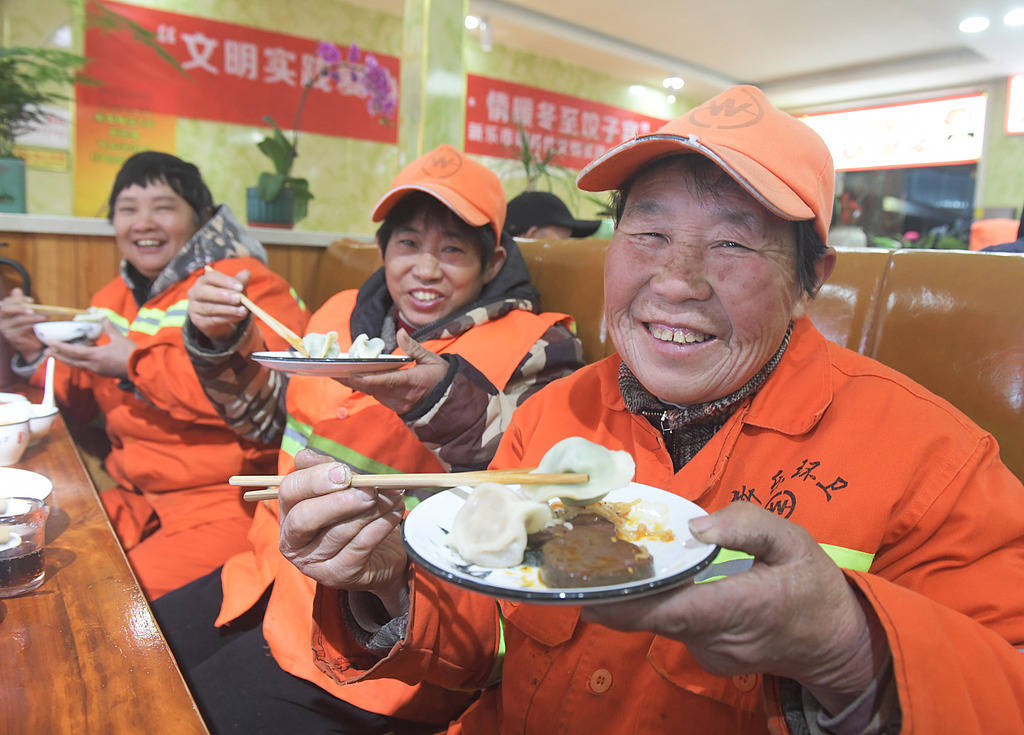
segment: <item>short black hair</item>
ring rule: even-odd
[[[621,219],[630,189],[638,177],[656,168],[670,164],[686,156],[688,168],[695,173],[693,179],[697,195],[714,195],[722,184],[747,193],[741,186],[711,160],[699,154],[685,153],[663,157],[648,163],[635,172],[611,195],[616,227]],[[827,246],[815,229],[813,219],[793,222],[796,254],[796,275],[802,289],[813,298],[819,287],[815,266],[827,251]]]
[[[393,206],[376,232],[376,241],[383,255],[394,229],[408,224],[423,212],[427,222],[443,223],[455,227],[461,236],[476,246],[480,255],[482,267],[486,268],[496,247],[496,238],[491,225],[474,226],[467,223],[441,201],[424,192],[414,191],[401,199]]]
[[[134,185],[142,187],[159,182],[165,183],[191,206],[196,214],[198,224],[202,224],[212,215],[214,208],[213,197],[196,166],[173,155],[155,151],[144,151],[133,155],[124,162],[115,179],[108,202],[108,219],[113,220],[114,207],[117,197],[122,190]]]

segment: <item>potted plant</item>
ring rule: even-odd
[[[397,104],[393,81],[387,72],[370,53],[360,62],[360,51],[355,44],[349,46],[347,58],[343,60],[341,50],[334,43],[320,42],[317,49],[319,68],[304,84],[292,125],[292,135],[290,141],[272,117],[265,115],[263,119],[273,130],[257,144],[260,151],[269,158],[273,166],[273,172],[261,172],[256,187],[249,187],[246,193],[247,221],[254,226],[289,227],[307,216],[309,201],[314,198],[307,179],[291,176],[298,153],[299,124],[310,91],[318,79],[328,75],[336,82],[340,80],[342,67],[366,96],[368,112],[385,124],[394,116]]]
[[[75,81],[77,69],[85,62],[83,57],[58,49],[19,47],[0,47],[0,212],[26,212],[25,177],[25,161],[13,154],[16,136],[43,122],[47,116],[41,106],[69,100],[68,85]]]

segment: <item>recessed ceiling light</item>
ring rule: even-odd
[[[663,86],[668,89],[676,90],[681,89],[684,85],[684,80],[676,75],[671,77],[668,77],[663,80]]]
[[[666,94],[666,102],[669,104],[674,104],[677,100],[676,95],[672,94],[668,94],[667,96]]]
[[[1003,20],[1004,24],[1010,26],[1019,26],[1024,25],[1024,8],[1016,8],[1006,13]]]
[[[470,30],[474,30],[478,28],[480,24],[480,19],[476,16],[471,15],[467,15],[465,19],[465,25],[466,29]]]
[[[982,16],[970,16],[962,20],[959,25],[959,31],[966,33],[975,33],[983,31],[989,27],[990,23],[989,18]]]

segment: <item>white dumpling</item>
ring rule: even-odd
[[[584,505],[595,502],[611,491],[628,485],[635,473],[635,462],[628,452],[617,450],[611,450],[581,437],[569,437],[558,442],[547,451],[534,471],[538,473],[580,473],[589,475],[587,483],[571,484],[556,484],[524,486],[524,491],[536,501],[546,501],[556,497],[575,505]]]
[[[332,331],[325,334],[319,333],[309,333],[302,337],[303,346],[308,354],[310,358],[334,358],[339,357],[341,353],[340,348],[337,343],[337,332]]]
[[[377,337],[369,338],[365,333],[361,333],[355,338],[346,355],[351,358],[368,359],[373,359],[379,357],[383,351],[385,344],[383,340]]]
[[[72,319],[74,321],[84,321],[97,322],[102,321],[106,316],[103,310],[94,306],[89,306],[84,313],[75,315]]]
[[[477,486],[456,514],[448,543],[468,562],[490,568],[510,567],[522,563],[528,534],[538,531],[553,520],[552,512],[548,504],[529,500],[507,486],[495,483],[485,483]]]

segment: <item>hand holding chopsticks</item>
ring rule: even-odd
[[[588,475],[579,473],[534,473],[527,469],[508,469],[504,470],[488,470],[472,472],[363,475],[353,475],[350,483],[351,487],[404,488],[474,486],[488,482],[496,482],[504,484],[572,484],[588,482]],[[248,501],[257,501],[277,498],[277,487],[266,487],[279,485],[286,476],[276,475],[257,475],[253,476],[233,476],[228,480],[231,485],[243,487],[262,487],[268,489],[245,492],[243,498]]]
[[[303,344],[301,337],[284,324],[277,320],[248,298],[245,294],[239,293],[240,303],[247,308],[258,318],[266,324],[304,357],[310,357]],[[215,270],[210,265],[206,265],[204,270],[208,273]]]

